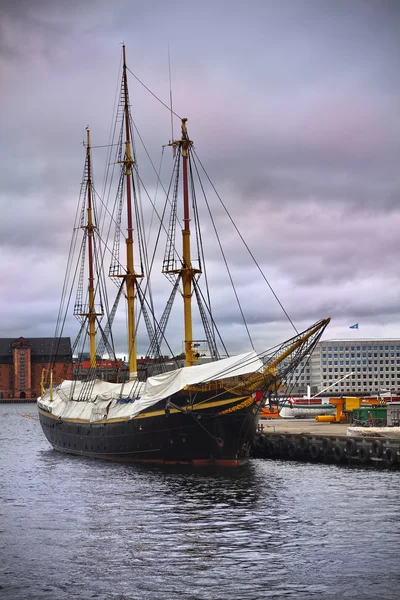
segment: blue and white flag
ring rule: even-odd
[[[358,329],[359,327],[358,328],[358,323],[355,324],[349,327],[351,329]]]

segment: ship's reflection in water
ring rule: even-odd
[[[5,599],[45,599],[96,598],[101,600],[156,599],[226,599],[291,598],[296,599],[397,598],[400,527],[398,505],[399,473],[394,473],[283,462],[253,461],[241,469],[191,469],[187,467],[151,467],[115,464],[66,456],[51,451],[43,438],[37,420],[21,418],[20,406],[2,407],[3,447],[0,457],[2,484],[0,490],[3,548],[2,556],[1,597]],[[35,416],[34,406],[28,409]]]

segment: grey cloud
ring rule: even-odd
[[[181,2],[153,2],[133,8],[126,2],[69,2],[3,2],[0,9],[0,76],[2,80],[1,188],[2,221],[0,227],[0,244],[3,264],[2,285],[3,336],[12,335],[13,326],[22,334],[52,335],[84,158],[82,142],[85,125],[91,125],[94,144],[108,144],[111,111],[116,93],[121,40],[126,40],[129,67],[167,103],[169,98],[167,48],[170,43],[174,107],[177,113],[188,117],[189,131],[203,164],[280,299],[299,329],[329,313],[333,318],[330,335],[345,334],[348,321],[363,320],[367,332],[400,335],[399,315],[396,306],[400,293],[397,270],[399,211],[399,120],[400,80],[398,72],[400,9],[397,1],[338,0],[334,3],[314,0],[230,2],[228,12],[224,1],[187,4],[183,13]],[[249,257],[241,252],[239,240],[217,200],[213,207],[245,313],[259,348],[293,334],[292,330]],[[238,317],[217,250],[211,224],[206,220],[203,230],[206,253],[212,261],[208,272],[215,291],[214,310],[233,349],[248,348],[247,337],[240,332]],[[132,81],[131,102],[135,119],[158,168],[160,148],[171,138],[169,113]],[[152,195],[155,188],[154,177],[137,142],[141,173]],[[105,152],[99,148],[94,154],[97,189],[101,194]],[[181,350],[180,309],[176,310],[169,331],[176,349]],[[160,275],[154,283],[158,311],[170,290]],[[22,274],[28,294],[17,304],[12,300]],[[118,345],[123,354],[123,319],[118,324]],[[165,151],[163,174],[171,164],[169,150]],[[179,134],[179,121],[174,121],[175,136]],[[34,260],[26,266],[27,252]]]

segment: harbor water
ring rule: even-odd
[[[301,599],[396,599],[400,597],[400,472],[365,468],[256,459],[241,469],[224,470],[149,467],[111,463],[61,455],[50,448],[40,428],[34,404],[6,404],[0,406],[1,431],[0,438],[0,596],[3,600],[38,599],[159,600],[237,600],[270,598]]]

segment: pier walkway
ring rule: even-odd
[[[260,420],[258,431],[253,441],[252,456],[259,458],[265,458],[295,460],[306,462],[321,462],[365,465],[400,469],[400,436],[373,437],[368,435],[358,436],[347,436],[348,423],[318,423],[314,420],[302,419],[275,419],[273,420]]]

